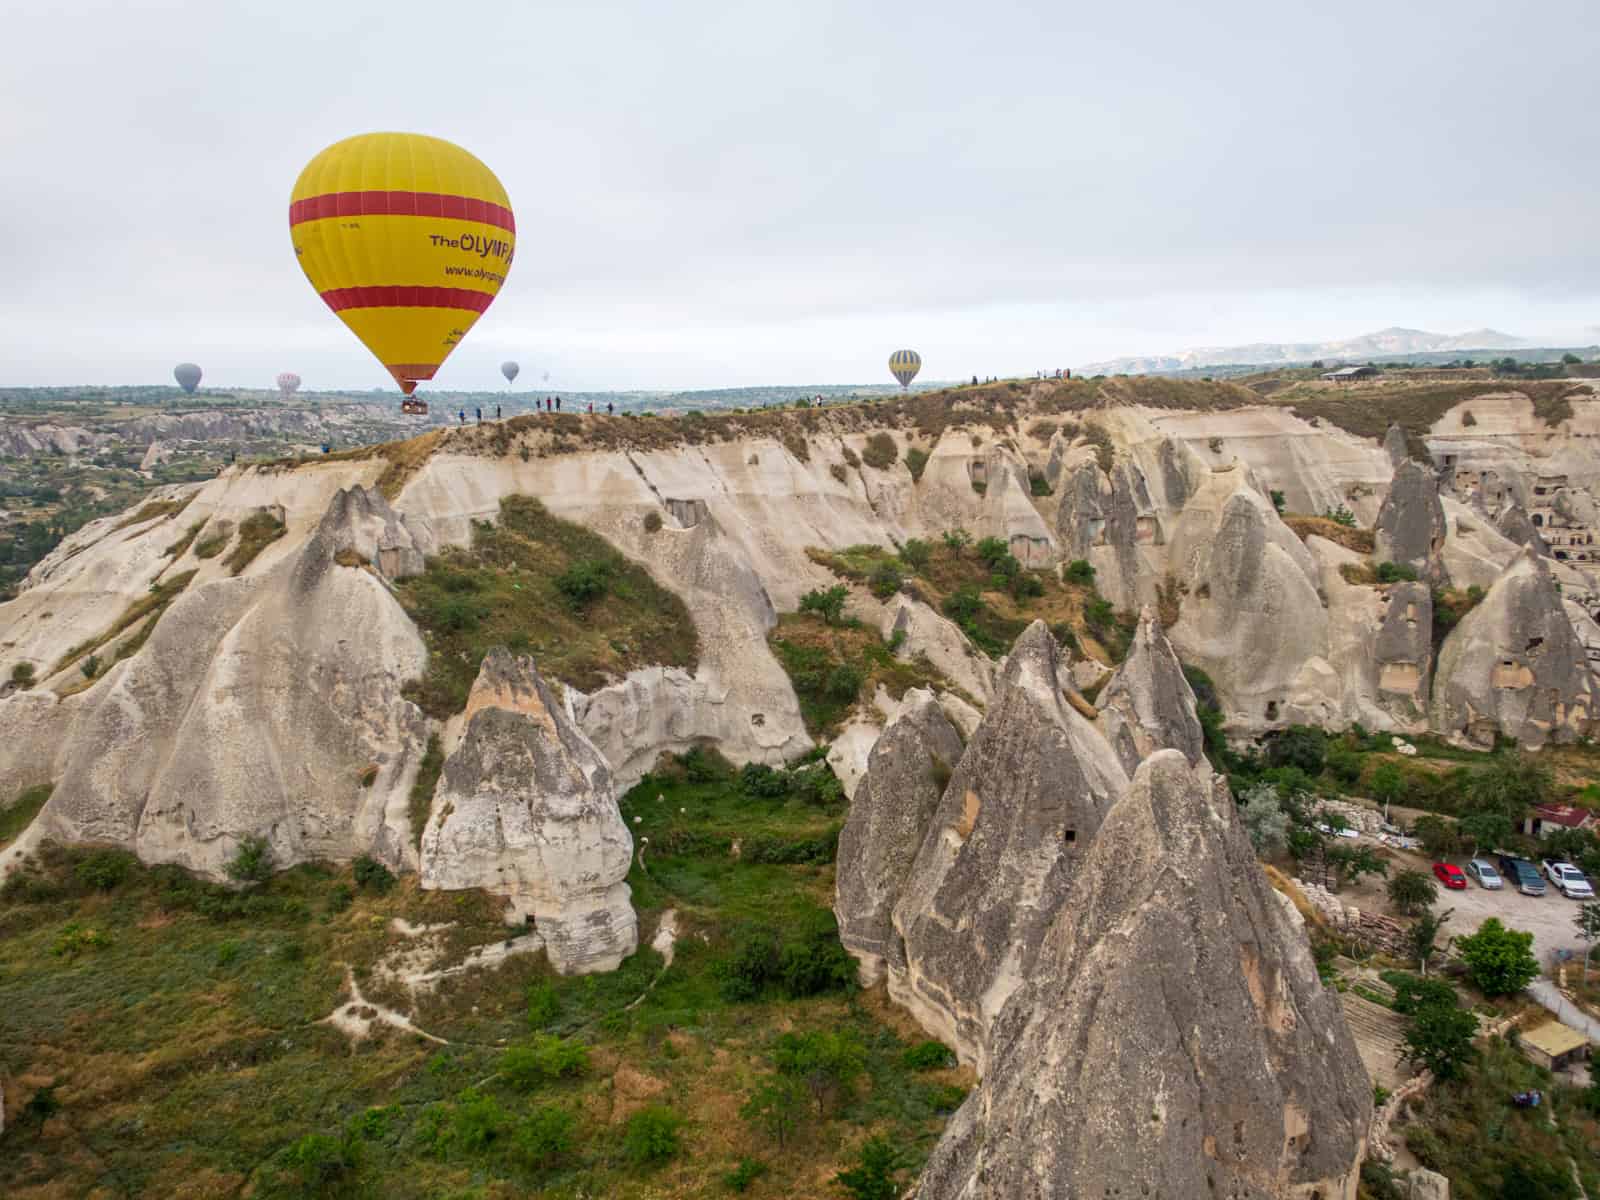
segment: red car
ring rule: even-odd
[[[1459,868],[1446,862],[1434,862],[1432,869],[1434,874],[1437,878],[1447,889],[1456,890],[1465,890],[1467,886],[1467,881],[1465,876]]]

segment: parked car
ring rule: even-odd
[[[1493,864],[1484,859],[1476,858],[1468,862],[1465,868],[1465,874],[1476,881],[1483,888],[1489,890],[1499,890],[1503,888],[1503,881]]]
[[[1570,864],[1559,860],[1544,860],[1542,864],[1545,874],[1561,893],[1571,899],[1591,900],[1595,897],[1592,887],[1580,871]]]
[[[1531,896],[1543,896],[1546,890],[1545,883],[1538,871],[1531,862],[1511,855],[1501,855],[1499,859],[1500,872],[1519,892]]]
[[[1435,862],[1432,867],[1433,873],[1443,886],[1452,890],[1464,890],[1467,886],[1465,877],[1460,868],[1446,862]]]

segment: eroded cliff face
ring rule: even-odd
[[[1159,748],[1179,749],[1191,764],[1200,761],[1204,748],[1203,734],[1196,712],[1194,696],[1181,665],[1153,610],[1147,606],[1142,612],[1129,653],[1098,696],[1099,723],[1126,773],[1131,775],[1141,761]]]
[[[1334,994],[1321,985],[1295,910],[1265,881],[1223,781],[1169,749],[1147,758],[1079,855],[1075,879],[1024,965],[1027,982],[1009,1000],[993,1025],[987,1070],[942,1137],[913,1194],[920,1200],[975,1200],[979,1197],[1224,1196],[1247,1200],[1354,1200],[1371,1112],[1371,1090]]]
[[[612,970],[637,947],[637,922],[625,881],[633,851],[632,838],[622,820],[609,766],[541,678],[532,660],[498,647],[486,656],[467,703],[465,732],[458,747],[445,761],[421,845],[421,877],[424,888],[485,890],[505,898],[508,924],[532,918],[553,966],[564,975]]]
[[[1065,696],[1071,681],[1054,640],[1042,622],[1035,622],[1019,639],[1004,666],[993,700],[956,767],[928,824],[892,915],[905,963],[888,962],[888,993],[956,1049],[963,1061],[984,1064],[990,1023],[1023,980],[1022,960],[1060,904],[1072,882],[1078,860],[1111,803],[1126,785],[1126,775],[1110,746]]]

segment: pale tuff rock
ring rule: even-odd
[[[171,459],[173,451],[170,447],[157,440],[151,442],[141,460],[139,468],[140,472],[148,472]]]
[[[328,540],[334,553],[351,553],[371,564],[389,579],[401,579],[421,574],[425,568],[425,558],[437,552],[435,539],[425,523],[407,517],[395,511],[377,488],[357,486],[335,492],[317,535]]]
[[[1399,709],[1402,716],[1414,721],[1425,716],[1431,684],[1432,648],[1432,599],[1428,586],[1421,582],[1403,582],[1390,586],[1386,612],[1373,647],[1380,700],[1390,707]]]
[[[445,889],[483,888],[506,898],[508,923],[532,917],[554,967],[563,974],[613,970],[637,948],[637,923],[625,878],[632,857],[633,841],[620,815],[609,766],[541,678],[532,660],[497,647],[485,658],[468,700],[466,735],[445,763],[422,844],[421,865],[423,887]]]
[[[1126,772],[1131,774],[1142,760],[1159,748],[1181,750],[1192,765],[1203,754],[1203,734],[1196,712],[1195,697],[1183,673],[1182,666],[1151,608],[1147,607],[1141,613],[1136,634],[1127,656],[1098,697],[1101,727]]]
[[[983,1064],[989,1023],[1022,980],[1021,961],[1065,897],[1083,848],[1127,778],[1109,746],[1065,698],[1067,678],[1055,641],[1038,620],[1023,633],[1005,663],[994,698],[952,776],[922,842],[893,914],[903,946],[904,967],[888,962],[888,992],[969,1063]]]
[[[1145,761],[1079,856],[1076,881],[1027,958],[1026,983],[1007,1003],[994,1027],[988,1071],[947,1128],[913,1194],[920,1200],[976,1200],[980,1197],[1218,1196],[1250,1200],[1354,1200],[1371,1111],[1371,1089],[1333,992],[1321,986],[1298,918],[1262,875],[1225,785],[1204,764],[1192,769],[1177,751],[1161,751]]]
[[[886,962],[899,971],[906,968],[904,949],[891,920],[904,883],[951,774],[963,751],[962,739],[930,691],[916,688],[905,695],[900,713],[873,746],[865,774],[855,790],[847,820],[840,835],[837,858],[835,911],[843,945],[859,962],[863,984],[869,986],[882,977]]]
[[[1323,724],[1336,715],[1342,699],[1338,676],[1328,661],[1329,618],[1318,592],[1316,562],[1301,541],[1287,528],[1241,467],[1212,472],[1180,517],[1169,548],[1172,577],[1185,589],[1179,621],[1166,632],[1184,662],[1203,668],[1214,681],[1231,726],[1261,728],[1300,722]]]
[[[1439,654],[1432,700],[1433,727],[1444,735],[1492,746],[1497,731],[1535,749],[1549,740],[1568,742],[1591,734],[1600,697],[1584,651],[1565,612],[1548,566],[1530,549],[1525,549],[1476,607],[1467,614],[1445,640]]]
[[[890,615],[881,629],[886,642],[898,634],[905,635],[897,655],[904,660],[923,656],[952,683],[980,701],[986,701],[994,690],[994,665],[987,657],[976,651],[959,627],[921,600],[902,595],[896,597],[886,610]]]
[[[45,833],[61,841],[103,841],[125,846],[148,862],[172,862],[217,878],[245,836],[266,837],[277,865],[370,854],[398,869],[415,860],[408,838],[407,797],[427,734],[421,711],[401,696],[402,683],[424,673],[427,653],[416,630],[382,582],[367,572],[344,569],[333,562],[335,512],[298,552],[269,571],[192,586],[163,615],[140,653],[111,667],[87,692],[57,706],[55,790],[38,820]]]
[[[1494,527],[1486,517],[1453,498],[1441,497],[1449,528],[1443,552],[1444,567],[1453,586],[1464,589],[1475,585],[1487,590],[1517,556],[1521,547]]]
[[[1405,431],[1397,424],[1391,424],[1387,430],[1382,444],[1392,466],[1397,471],[1410,457]]]
[[[1447,582],[1443,558],[1447,530],[1444,510],[1440,500],[1438,482],[1428,469],[1408,459],[1397,467],[1393,481],[1378,514],[1375,530],[1375,561],[1411,565],[1425,581],[1437,585]]]
[[[871,703],[861,706],[831,743],[826,761],[838,779],[847,798],[854,800],[857,788],[868,772],[870,755],[885,729],[900,718],[913,697],[923,694],[921,688],[909,691],[897,701],[880,684]],[[964,740],[973,734],[982,718],[982,713],[953,692],[941,691],[933,694],[947,720],[958,730]]]
[[[1499,533],[1517,546],[1533,546],[1540,555],[1548,554],[1548,549],[1538,529],[1533,523],[1526,510],[1519,504],[1511,504],[1498,517],[1496,524]]]

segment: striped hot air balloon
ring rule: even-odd
[[[276,378],[276,384],[282,395],[286,398],[292,396],[301,386],[301,377],[291,372],[280,373]]]
[[[915,350],[904,349],[893,352],[889,359],[889,367],[894,377],[899,381],[903,388],[907,388],[919,372],[921,364],[921,357]]]
[[[409,133],[372,133],[349,138],[323,150],[303,169],[292,191],[289,219],[295,252],[308,279],[327,304],[377,357],[409,398],[419,381],[430,379],[500,291],[514,255],[515,225],[507,194],[495,175],[473,155],[445,140]]]

